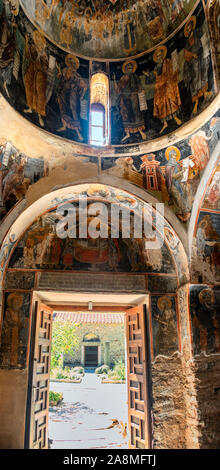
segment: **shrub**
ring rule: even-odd
[[[78,375],[83,375],[83,376],[85,375],[84,368],[81,366],[77,366],[72,369],[73,373],[77,374]]]
[[[63,369],[60,367],[58,367],[51,370],[51,378],[56,379],[64,379],[75,380],[79,378],[79,374],[77,374],[74,370],[74,369],[67,368],[67,367]]]
[[[106,374],[108,374],[110,369],[109,366],[104,364],[104,365],[101,366],[96,369],[95,372],[97,375]]]
[[[60,392],[56,392],[50,391],[49,394],[49,402],[51,406],[54,405],[58,404],[63,398],[63,394]]]
[[[121,380],[125,381],[126,379],[126,374],[125,365],[122,360],[118,361],[117,361],[114,366],[112,371],[109,371],[108,376],[109,378],[117,380]]]

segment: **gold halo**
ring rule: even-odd
[[[23,302],[23,298],[21,294],[13,293],[9,295],[7,299],[7,303],[11,308],[12,306],[13,300],[15,299],[19,299],[20,303],[20,307],[22,306]]]
[[[214,293],[212,289],[210,288],[206,288],[201,291],[200,290],[199,296],[199,300],[201,304],[204,304],[204,297],[206,293],[210,293],[211,295],[211,303],[214,303],[215,299]]]
[[[33,40],[36,46],[40,46],[40,50],[44,50],[46,47],[46,42],[45,38],[42,33],[37,30],[36,29],[33,33],[32,38],[33,36]]]
[[[195,16],[193,15],[187,22],[185,25],[184,30],[184,36],[188,38],[189,37],[187,31],[188,26],[191,22],[193,25],[193,30],[195,30],[197,20]]]
[[[172,150],[176,152],[176,161],[179,161],[181,156],[180,150],[175,146],[171,146],[167,148],[165,154],[166,159],[169,161],[170,157],[170,153]]]
[[[161,310],[163,309],[163,305],[165,301],[168,305],[168,308],[171,308],[172,304],[172,303],[171,299],[167,296],[164,296],[160,298],[159,299],[157,303],[158,308]]]
[[[160,52],[160,49],[163,53],[163,61],[166,58],[167,54],[167,48],[166,46],[162,46],[158,48],[154,51],[153,58],[154,62],[157,63],[156,57],[159,50]]]
[[[127,61],[123,63],[122,68],[123,73],[126,73],[126,69],[125,71],[127,65],[130,64],[132,64],[133,68],[132,73],[134,73],[137,69],[137,65],[136,61],[132,60],[127,60]]]
[[[19,0],[13,0],[15,1],[11,3],[13,3],[13,7],[16,9],[12,10],[11,11],[14,16],[17,16],[19,12]]]
[[[71,54],[68,54],[65,59],[65,64],[66,62],[67,67],[71,65],[73,59],[74,63],[75,61],[76,69],[78,69],[80,65],[79,59],[75,56]]]

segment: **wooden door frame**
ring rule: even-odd
[[[35,339],[38,305],[39,302],[55,310],[53,305],[47,305],[47,301],[43,301],[38,295],[37,291],[33,292],[32,305],[32,310],[31,325],[29,359],[28,373],[27,396],[25,431],[25,436],[24,449],[30,449],[31,423],[31,411],[32,397],[33,375],[34,365]],[[151,373],[151,356],[150,349],[149,326],[149,322],[147,322],[148,311],[146,303],[142,303],[145,312],[144,316],[143,333],[143,339],[146,345],[145,350],[146,350],[145,367],[147,380],[146,383],[146,396],[147,400],[146,406],[147,426],[146,431],[148,435],[149,449],[152,449],[152,435],[151,414],[152,396]],[[134,307],[123,307],[123,313],[130,310]],[[127,330],[125,327],[125,341],[127,344]],[[120,311],[122,311],[122,307],[120,304]],[[126,352],[126,361],[127,359],[127,350]],[[72,311],[76,308],[72,307]],[[109,307],[105,307],[107,311]],[[118,308],[115,306],[114,310]],[[128,370],[127,372],[127,378],[128,376]],[[128,402],[128,408],[129,406],[129,400]],[[62,309],[61,304],[60,307]]]
[[[142,336],[141,340],[143,345],[143,368],[145,369],[144,380],[144,385],[143,387],[145,391],[144,393],[145,397],[144,402],[144,413],[146,418],[145,421],[145,434],[148,445],[148,449],[152,449],[152,434],[151,411],[152,398],[151,373],[151,359],[149,335],[149,322],[147,322],[147,304],[141,304],[141,305],[131,308],[126,311],[126,314],[132,314],[132,311],[136,312],[139,307],[143,309],[143,322],[141,332]],[[129,333],[128,328],[129,326],[126,318],[126,334],[127,374],[128,403],[128,430],[131,431],[131,416],[129,412],[130,408],[130,400],[129,377],[130,373],[129,366],[128,343]]]
[[[30,449],[31,438],[33,430],[33,417],[32,413],[33,401],[33,385],[35,362],[36,335],[36,331],[38,318],[39,305],[45,305],[45,307],[50,308],[47,304],[42,301],[37,294],[37,292],[34,292],[32,300],[32,305],[31,328],[30,341],[29,358],[28,373],[27,396],[26,414],[25,423],[25,430],[24,445],[24,449]],[[49,407],[49,395],[48,397],[48,409]],[[50,360],[49,362],[49,371],[50,369]],[[51,343],[52,338],[51,336],[50,341]],[[47,430],[48,428],[48,422],[47,424]]]

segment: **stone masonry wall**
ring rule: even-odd
[[[204,449],[220,449],[220,353],[205,355],[204,353],[194,358],[194,362],[196,382],[199,425],[199,448]]]
[[[77,336],[79,340],[79,345],[75,349],[73,357],[67,356],[66,355],[65,362],[76,364],[74,363],[81,363],[81,350],[83,343],[83,339],[86,334],[91,333],[96,335],[100,338],[101,352],[101,363],[104,364],[104,357],[105,343],[109,341],[110,343],[110,361],[112,364],[119,360],[125,361],[125,328],[123,324],[104,324],[86,323],[82,323],[77,329]]]

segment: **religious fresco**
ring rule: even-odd
[[[4,217],[16,203],[22,200],[25,196],[29,187],[47,174],[47,168],[43,157],[38,159],[29,157],[19,151],[12,143],[7,141],[4,139],[0,139],[0,220]]]
[[[111,95],[112,144],[116,145],[125,143],[130,144],[156,138],[160,135],[174,131],[182,124],[191,119],[204,109],[215,96],[208,27],[205,18],[203,7],[199,5],[193,15],[179,32],[177,37],[174,37],[148,55],[133,60],[129,59],[123,62],[110,62]]]
[[[220,199],[220,159],[218,158],[213,171],[210,177],[199,208],[194,234],[192,248],[192,265],[193,279],[201,279],[205,282],[211,282],[215,283],[220,281]]]
[[[154,357],[160,355],[164,355],[169,356],[179,349],[178,340],[177,320],[176,305],[176,301],[174,296],[167,296],[169,295],[160,296],[152,295],[151,298],[152,331],[153,337],[153,347]]]
[[[56,229],[57,214],[52,210],[48,215],[40,219],[27,231],[22,239],[18,244],[10,260],[9,267],[16,269],[34,269],[83,271],[94,272],[156,272],[173,273],[175,276],[175,269],[173,265],[173,260],[166,244],[161,243],[162,248],[159,246],[153,250],[145,247],[146,238],[127,238],[123,237],[121,232],[119,238],[81,238],[79,237],[62,239],[57,236]],[[123,199],[121,194],[119,201],[129,205],[134,203],[131,198]],[[77,204],[74,204],[76,209],[76,223],[78,228],[80,214],[79,213],[80,209]],[[89,205],[96,201],[91,198],[88,202]],[[88,222],[89,223],[95,218],[90,216]],[[121,230],[121,219],[118,227]]]
[[[155,152],[137,156],[105,157],[102,158],[102,170],[104,174],[115,175],[123,178],[140,187],[144,188],[155,197],[168,205],[174,211],[181,222],[185,223],[189,220],[195,195],[203,173],[210,159],[212,153],[219,140],[220,132],[220,110],[199,130],[188,138],[166,148]],[[213,179],[208,195],[209,203],[214,208],[216,199],[218,199],[219,189],[219,177],[217,169],[216,174]]]
[[[2,51],[2,58],[0,62],[0,70],[2,93],[13,107],[34,124],[48,131],[73,140],[87,142],[88,138],[88,61],[80,60],[75,56],[58,51],[56,47],[48,43],[43,35],[31,25],[28,19],[21,11],[17,15],[9,10],[8,5],[4,6],[2,0],[0,0],[0,11],[1,21],[0,40]]]
[[[0,358],[0,368],[15,369],[23,369],[27,367],[27,353],[29,333],[30,306],[31,298],[30,294],[13,291],[13,293],[5,293],[4,298],[4,310],[1,335]]]
[[[190,291],[191,322],[192,330],[194,355],[202,353],[202,352],[208,354],[220,352],[220,312],[219,308],[220,302],[220,292],[218,287],[212,288],[205,285],[196,286],[192,285]]]
[[[124,191],[100,184],[82,184],[70,189],[67,187],[51,193],[44,209],[44,217],[41,213],[30,214],[32,222],[30,222],[31,230],[30,237],[27,232],[22,237],[22,224],[23,214],[19,217],[18,224],[14,224],[8,232],[3,241],[0,256],[0,277],[2,281],[6,266],[18,270],[59,269],[59,261],[62,270],[91,271],[100,272],[104,271],[111,272],[169,273],[178,277],[178,283],[187,282],[189,276],[187,259],[182,245],[174,230],[158,211],[153,210],[143,201]],[[104,204],[117,206],[126,211],[131,220],[131,237],[134,229],[134,214],[139,217],[143,213],[145,221],[145,232],[141,238],[125,238],[121,233],[121,217],[119,221],[119,239],[102,239],[100,247],[98,241],[94,241],[94,247],[90,238],[81,240],[78,231],[78,219],[80,214],[84,213],[84,207],[78,211],[79,201],[87,200],[88,210],[92,202],[103,201],[104,197]],[[62,208],[65,203],[72,203],[76,210],[76,216],[77,228],[76,239],[57,239],[56,230],[56,224],[59,220],[56,208]],[[144,242],[155,241],[154,250]],[[25,218],[24,225],[28,222]],[[113,219],[109,217],[109,223]],[[153,233],[150,232],[153,225]],[[88,221],[92,220],[91,216]]]
[[[20,3],[24,8],[32,22],[39,27],[48,37],[53,42],[72,53],[91,57],[104,58],[119,58],[133,55],[146,51],[159,43],[179,27],[195,5],[197,0],[105,0],[101,2],[97,0],[21,0]]]
[[[193,261],[195,264],[194,268],[195,272],[200,270],[202,265],[202,276],[207,280],[220,282],[220,211],[204,211],[202,210],[199,215],[197,225],[196,232],[193,244]],[[197,257],[197,263],[194,262]]]
[[[215,53],[215,57],[217,66],[218,76],[218,81],[220,85],[220,4],[218,0],[214,0],[209,3],[210,4],[208,12],[208,16],[210,25],[210,33],[214,47]]]
[[[90,91],[90,73],[104,71],[110,78],[111,144],[115,146],[131,144],[151,140],[174,131],[206,108],[215,96],[213,73],[208,29],[202,4],[197,5],[192,16],[178,32],[162,46],[139,58],[103,63],[95,59],[90,61],[61,49],[51,42],[37,29],[32,25],[22,9],[13,9],[13,3],[5,4],[0,0],[0,15],[1,19],[0,38],[1,49],[0,70],[0,91],[12,106],[29,121],[42,129],[71,141],[89,144]],[[52,6],[60,11],[61,3]],[[109,6],[113,5],[108,1]]]

